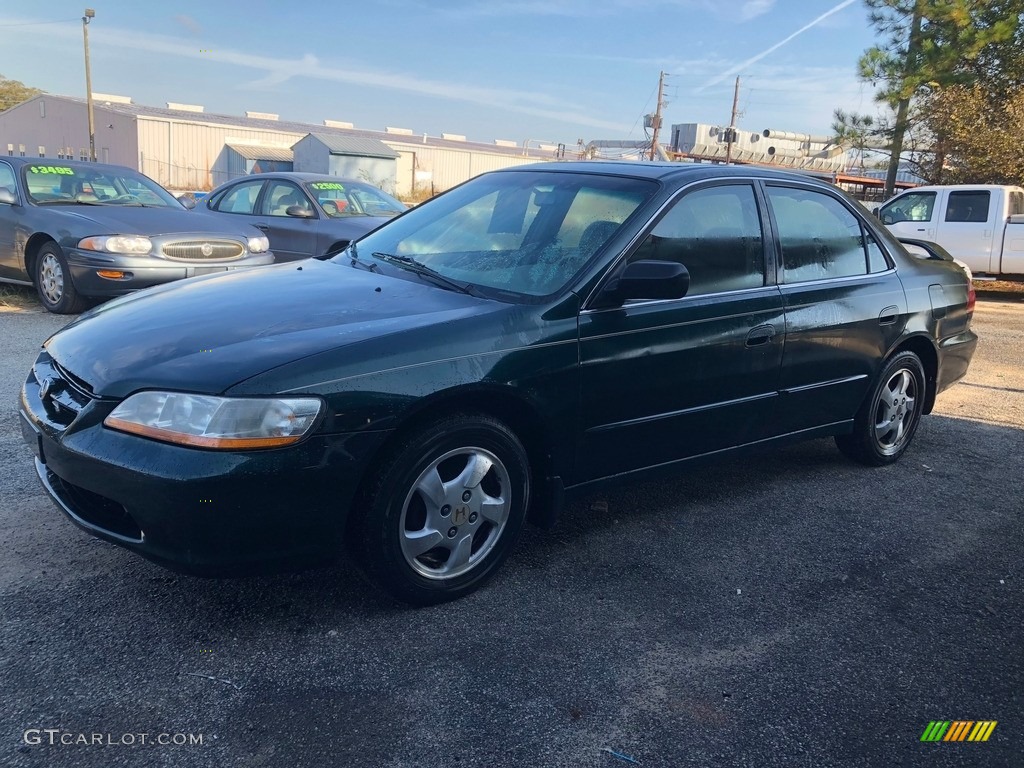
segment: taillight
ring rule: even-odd
[[[967,310],[968,316],[972,315],[976,304],[976,291],[972,282],[968,284]]]

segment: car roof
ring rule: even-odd
[[[299,182],[322,181],[356,184],[366,184],[366,182],[350,178],[318,173],[287,171],[272,171],[249,174],[232,179],[218,186],[222,186],[241,180],[265,179],[270,178],[286,179]]]
[[[775,179],[793,181],[825,183],[823,179],[814,175],[783,171],[750,165],[729,165],[710,163],[687,163],[663,161],[648,162],[621,160],[581,161],[537,163],[506,168],[493,172],[498,173],[529,171],[547,171],[573,173],[585,173],[662,180],[699,180],[709,178],[724,178],[731,177]]]

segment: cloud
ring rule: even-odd
[[[298,59],[281,58],[225,48],[203,51],[178,39],[120,28],[104,27],[92,33],[95,57],[97,50],[135,50],[237,66],[254,70],[261,76],[244,85],[249,89],[266,89],[282,85],[292,79],[331,81],[379,89],[399,91],[474,104],[494,109],[501,109],[576,125],[624,133],[628,128],[628,121],[618,122],[599,118],[587,112],[584,106],[534,90],[527,91],[477,85],[465,82],[434,80],[408,73],[353,67],[338,63],[322,62],[310,53]],[[55,27],[49,34],[53,37],[81,40],[77,29]]]
[[[767,13],[772,9],[775,4],[775,0],[747,0],[740,9],[739,14],[740,21],[748,21],[758,17]]]
[[[853,4],[857,0],[844,0],[837,5],[817,17],[782,40],[754,56],[720,74],[697,89],[697,93],[733,76],[782,47],[800,35],[813,28],[826,19]]]
[[[175,21],[189,31],[193,35],[198,36],[202,34],[202,26],[193,18],[184,14],[179,14],[173,17]]]

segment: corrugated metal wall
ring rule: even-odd
[[[89,143],[87,113],[84,105],[42,95],[0,114],[0,155],[8,155],[8,145],[12,143],[14,156],[20,156],[20,146],[25,145],[25,157],[38,157],[40,145],[44,148],[45,158],[54,159],[67,148],[73,149],[74,159],[79,159],[83,150],[87,150]],[[137,137],[133,117],[108,112],[100,105],[94,105],[94,113],[96,154],[98,161],[136,167]]]
[[[209,189],[233,178],[246,175],[245,165],[236,154],[225,147],[226,143],[255,143],[288,148],[305,135],[272,129],[260,130],[231,126],[221,126],[144,116],[138,118],[139,130],[139,163],[144,172],[170,188],[197,190]]]
[[[182,119],[150,115],[133,116],[107,111],[99,104],[95,105],[97,159],[136,168],[169,188],[179,190],[205,190],[246,174],[246,165],[238,155],[225,147],[227,143],[252,143],[289,148],[307,134],[275,129],[273,121],[267,121],[266,129],[202,123],[202,114]],[[398,195],[412,192],[414,182],[440,192],[483,172],[537,161],[541,158],[487,152],[475,147],[440,147],[419,143],[410,137],[397,141],[381,136],[383,142],[401,154],[396,171],[384,175],[393,180]],[[39,145],[45,146],[47,157],[56,157],[58,148],[72,146],[76,152],[89,145],[85,104],[55,97],[41,96],[9,111],[0,118],[0,154],[4,154],[8,143],[14,144],[16,156],[21,143],[26,145],[26,156],[37,156]],[[329,161],[322,157],[323,172],[329,172]],[[40,115],[39,100],[45,100],[44,117]]]
[[[434,147],[413,142],[397,142],[389,139],[384,142],[400,153],[396,183],[397,194],[408,194],[412,191],[413,173],[417,173],[419,187],[433,187],[434,192],[441,192],[484,172],[515,166],[539,162],[541,158],[493,154],[468,148],[464,150],[444,147]]]

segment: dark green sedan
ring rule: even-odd
[[[464,595],[488,580],[510,552],[525,520],[551,526],[565,500],[605,483],[683,467],[711,457],[831,434],[849,457],[873,467],[899,460],[940,392],[964,376],[978,339],[970,328],[975,296],[965,273],[947,258],[914,258],[875,221],[834,187],[801,176],[747,168],[676,164],[567,163],[522,167],[482,175],[398,217],[331,258],[203,277],[124,296],[85,315],[47,340],[22,390],[19,418],[43,486],[70,519],[91,533],[177,570],[215,575],[314,562],[349,548],[366,571],[391,594],[413,604],[431,604]]]

